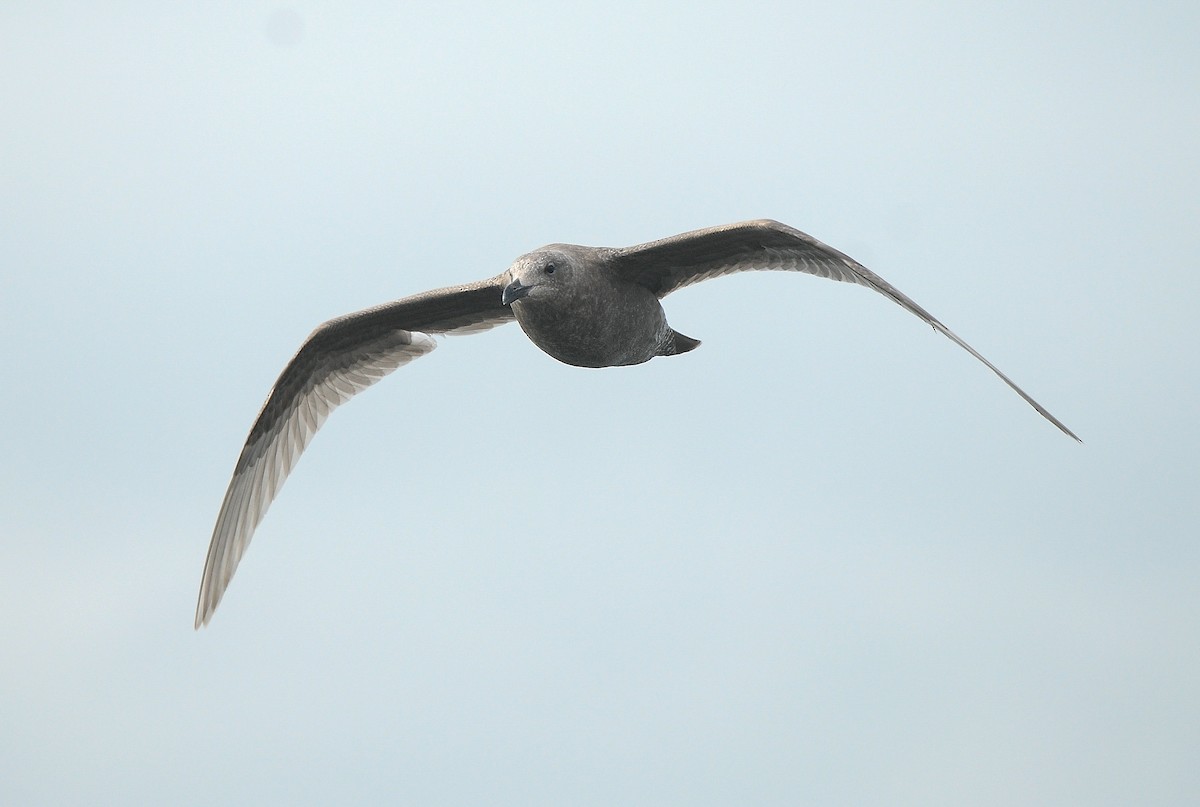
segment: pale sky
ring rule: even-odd
[[[1200,296],[1200,11],[1195,3],[809,4],[360,4],[7,2],[0,9],[0,414],[0,803],[15,805],[329,805],[1179,805],[1200,803],[1200,472],[1200,338],[1193,315]],[[964,352],[868,289],[785,273],[740,274],[684,290],[664,301],[672,326],[704,342],[697,351],[631,368],[586,371],[554,362],[513,327],[450,340],[334,413],[271,508],[210,627],[192,631],[193,608],[212,525],[241,444],[273,380],[311,329],[328,318],[419,291],[498,274],[519,254],[551,241],[620,246],[758,216],[786,221],[862,261],[955,329],[1085,440],[1067,439]]]

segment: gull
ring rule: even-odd
[[[553,244],[519,256],[505,272],[483,281],[433,290],[330,320],[314,330],[280,374],[251,429],[235,467],[214,528],[203,573],[195,617],[196,629],[208,623],[257,527],[305,447],[333,409],[403,365],[434,350],[434,336],[477,333],[516,320],[529,339],[550,356],[569,365],[594,368],[639,364],[656,357],[683,354],[696,348],[700,342],[671,328],[659,300],[676,290],[718,276],[748,270],[796,271],[865,286],[891,299],[974,356],[1051,423],[1071,438],[1079,438],[977,351],[906,295],[847,255],[798,230],[772,220],[756,220],[698,230],[622,249]]]

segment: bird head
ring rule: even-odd
[[[552,297],[567,286],[575,269],[572,259],[566,252],[549,247],[523,255],[512,264],[506,274],[508,281],[503,290],[501,303],[508,305],[520,300],[538,300]]]

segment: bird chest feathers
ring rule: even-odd
[[[580,367],[607,367],[642,363],[657,355],[659,346],[670,330],[658,299],[646,289],[630,284],[607,282],[605,278],[592,277],[585,279],[577,275],[572,284],[557,294],[544,296],[532,295],[515,303],[512,310],[523,331],[542,350],[562,362]]]

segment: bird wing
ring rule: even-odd
[[[1069,436],[1078,440],[1076,435],[977,351],[922,307],[882,278],[845,254],[796,229],[772,220],[756,220],[689,232],[664,239],[613,251],[610,264],[618,274],[649,289],[661,298],[678,289],[704,280],[739,271],[754,270],[799,271],[840,281],[857,283],[881,293],[921,319],[964,349],[986,366],[1044,417]]]
[[[433,350],[436,344],[430,334],[462,334],[480,332],[514,319],[510,309],[501,303],[502,287],[501,276],[477,283],[434,290],[330,320],[314,330],[277,379],[250,432],[237,462],[214,528],[201,583],[195,620],[197,628],[209,621],[251,539],[253,532],[299,457],[332,410],[399,367]]]

